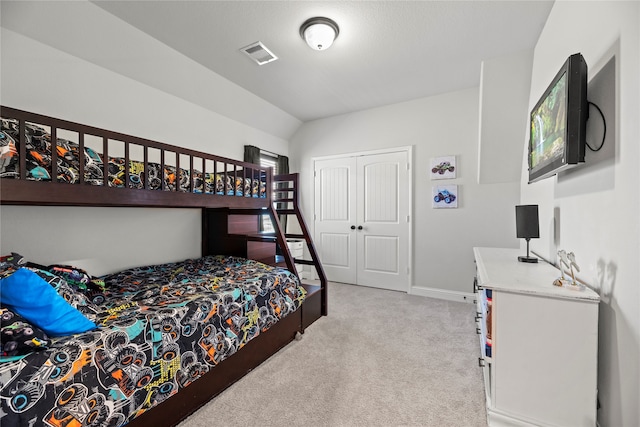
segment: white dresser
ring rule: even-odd
[[[560,276],[560,270],[540,260],[537,264],[521,263],[517,258],[522,251],[515,249],[489,248],[474,248],[476,266],[477,316],[477,332],[480,338],[481,355],[479,363],[483,370],[486,394],[488,422],[490,426],[521,425],[572,427],[596,425],[598,324],[598,311],[599,295],[586,287],[582,290],[554,286],[553,281]]]

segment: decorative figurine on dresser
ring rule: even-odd
[[[560,262],[559,268],[561,273],[561,277],[553,281],[554,286],[565,286],[570,289],[577,290],[583,290],[585,287],[577,282],[575,278],[574,267],[577,272],[580,272],[580,269],[576,262],[575,258],[575,254],[572,252],[567,253],[565,250],[560,250],[557,252]],[[565,277],[564,270],[565,268],[569,269],[571,276],[571,280]]]

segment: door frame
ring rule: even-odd
[[[414,268],[413,255],[414,216],[415,218],[413,199],[413,187],[414,179],[413,172],[415,169],[413,163],[413,146],[407,146],[391,147],[382,149],[370,150],[339,154],[322,156],[316,156],[311,158],[311,170],[313,175],[310,183],[311,189],[313,212],[313,218],[311,230],[311,235],[315,237],[315,227],[317,211],[315,188],[315,180],[316,162],[319,161],[343,158],[348,157],[354,157],[398,152],[403,152],[407,154],[408,170],[408,186],[409,196],[408,200],[409,206],[408,237],[407,246],[408,260],[408,281],[406,293],[410,294],[414,284],[413,275]],[[313,277],[317,279],[315,272]]]

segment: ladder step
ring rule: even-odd
[[[297,213],[295,209],[276,209],[276,211],[278,214],[287,215],[294,215]]]
[[[294,258],[294,264],[311,265],[315,265],[315,263],[313,260],[297,259]]]
[[[297,173],[291,173],[287,174],[281,174],[275,175],[274,180],[276,182],[288,181],[297,180]]]
[[[306,240],[306,235],[304,234],[285,234],[285,238],[290,239],[302,239]]]
[[[297,190],[293,187],[277,187],[272,190],[275,192],[286,192],[295,191]]]
[[[274,197],[273,202],[276,203],[293,202],[295,202],[295,199],[291,198],[275,198]]]

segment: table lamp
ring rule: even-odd
[[[525,238],[527,245],[527,256],[519,256],[518,259],[521,262],[534,263],[538,263],[538,258],[530,256],[529,251],[529,242],[531,238],[539,238],[538,205],[518,205],[516,208],[516,218],[517,238]]]

